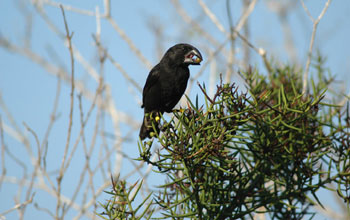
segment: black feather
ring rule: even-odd
[[[139,135],[142,140],[150,136],[150,132],[154,130],[152,126],[152,121],[155,125],[158,133],[159,133],[158,122],[154,120],[156,116],[161,117],[159,116],[165,112],[171,112],[174,107],[178,103],[185,91],[190,74],[188,66],[191,65],[199,65],[202,60],[202,57],[198,49],[188,44],[177,44],[169,49],[164,55],[160,62],[151,70],[147,78],[143,91],[143,102],[142,106],[145,114]]]

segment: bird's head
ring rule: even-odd
[[[179,65],[183,64],[188,65],[200,65],[200,63],[203,59],[201,54],[198,49],[189,44],[177,44],[170,48],[169,48],[162,59],[173,64]]]

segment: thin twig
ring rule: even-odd
[[[123,29],[118,25],[116,21],[111,18],[113,17],[106,17],[107,20],[120,36],[127,44],[131,50],[136,56],[142,62],[146,68],[150,70],[152,68],[152,64],[151,63],[142,53],[136,46],[132,40],[127,35]]]
[[[209,18],[215,25],[220,32],[221,32],[226,36],[230,35],[229,34],[224,27],[220,22],[213,12],[211,12],[211,11],[208,7],[204,2],[203,0],[198,0],[198,2],[201,7],[205,13]]]
[[[197,82],[197,84],[201,90],[204,95],[205,95],[208,100],[208,102],[209,100],[211,104],[214,104],[214,101],[209,97],[207,93],[203,88],[199,82]]]
[[[42,211],[46,213],[53,218],[54,220],[55,216],[50,209],[43,207],[42,207],[37,203],[35,201],[34,206],[37,210],[38,210]],[[44,205],[46,205],[45,202]]]
[[[247,6],[243,12],[237,23],[235,27],[235,29],[238,33],[243,28],[252,12],[253,12],[257,3],[257,0],[252,0]],[[244,4],[246,4],[245,2]]]
[[[21,179],[14,177],[6,176],[4,180],[4,182],[7,182],[13,184],[24,186],[29,186],[30,182],[28,179]],[[46,184],[42,183],[34,183],[33,188],[39,189],[46,192],[50,195],[55,197],[58,195],[57,194],[56,190],[54,190],[48,187]],[[70,203],[71,199],[67,197],[62,194],[61,197],[62,202],[67,204]],[[79,211],[82,209],[83,209],[83,207],[76,203],[73,203],[72,207],[76,210]],[[85,215],[89,218],[93,218],[92,217],[94,214],[85,210],[87,211],[83,214]],[[106,185],[106,183],[102,184],[105,185]],[[104,188],[105,189],[104,187],[102,190],[102,192]],[[96,191],[99,192],[99,190]]]
[[[34,170],[31,177],[29,186],[27,189],[26,197],[25,198],[26,200],[30,200],[30,196],[32,193],[34,183],[36,178],[41,176],[39,173],[40,168],[41,154],[40,142],[38,137],[34,130],[29,127],[25,122],[24,125],[28,131],[32,134],[35,139],[36,144],[37,148],[37,157],[36,162],[34,166]],[[24,206],[21,210],[21,214],[23,213],[24,215],[25,209],[26,207]]]
[[[60,67],[56,66],[52,64],[48,61],[38,54],[26,48],[20,48],[13,44],[7,39],[0,37],[0,46],[2,46],[6,49],[10,51],[24,56],[43,67],[47,72],[55,76],[59,77],[66,83],[70,83],[72,79],[64,69]],[[88,100],[92,101],[95,96],[93,92],[89,91],[87,87],[85,86],[83,81],[81,80],[74,79],[75,89],[81,94]],[[138,122],[134,118],[123,112],[116,110],[121,122],[129,123],[133,127],[138,127]],[[15,126],[17,133],[15,132],[11,133],[12,136],[19,140],[26,137],[19,135],[21,133],[19,128],[16,124]],[[106,105],[98,103],[102,109],[106,110]],[[1,106],[2,104],[1,95],[0,98],[0,105],[3,109],[6,107]],[[7,119],[8,118],[12,119],[12,116],[7,115]],[[6,133],[8,127],[4,127]],[[76,56],[76,52],[74,49],[73,52]],[[23,140],[24,142],[29,143],[27,140]],[[85,69],[89,72],[91,70]],[[10,121],[15,123],[14,120]],[[99,77],[97,74],[97,80]]]
[[[115,105],[111,95],[111,90],[109,86],[106,86],[106,106],[108,110],[111,117],[114,129],[114,132],[116,137],[121,137],[120,122],[117,112],[114,107]],[[119,175],[122,167],[122,161],[123,157],[122,154],[118,153],[115,156],[115,164],[112,173],[115,176]],[[114,148],[121,152],[122,150],[122,139],[116,139],[113,145]]]
[[[251,55],[249,46],[246,44],[244,44],[242,45],[243,49],[243,61],[242,59],[243,67],[244,69],[248,69],[250,64],[250,59]],[[248,19],[246,19],[246,21],[244,25],[243,26],[243,34],[248,40],[250,37],[250,27],[248,21]],[[248,3],[251,3],[250,0],[243,0],[243,5],[244,11],[248,11],[251,4]],[[243,21],[243,18],[242,19]]]
[[[211,12],[207,5],[202,1],[204,0],[198,0],[199,3],[202,8],[211,21],[214,23],[217,28],[229,38],[233,37],[234,39],[235,35],[236,35],[243,40],[244,44],[245,43],[261,56],[265,65],[265,66],[269,73],[270,71],[271,73],[272,69],[266,57],[266,50],[262,48],[258,48],[256,47],[251,43],[243,36],[239,33],[240,30],[243,26],[249,16],[252,12],[255,7],[256,3],[255,1],[252,1],[246,12],[244,12],[238,23],[237,28],[233,29],[233,32],[234,36],[230,36],[230,34],[225,30],[223,26],[216,17],[213,12]]]
[[[55,97],[52,111],[50,115],[50,121],[47,128],[43,139],[41,143],[41,147],[43,159],[43,170],[46,170],[46,159],[48,144],[48,139],[53,126],[55,121],[56,121],[57,117],[56,113],[57,111],[59,100],[61,89],[61,80],[58,76],[57,78],[57,82],[56,93]]]
[[[297,53],[296,48],[297,48],[293,39],[292,29],[291,24],[288,20],[289,15],[297,5],[297,1],[269,1],[268,0],[267,5],[271,10],[275,11],[279,18],[278,20],[280,21],[282,30],[284,35],[284,40],[285,50],[291,60],[292,63],[296,64],[297,62]]]
[[[231,48],[231,52],[229,57],[228,58],[228,68],[227,73],[225,77],[225,82],[230,82],[231,80],[232,75],[233,71],[232,65],[233,65],[235,61],[234,57],[235,49],[235,40],[237,36],[237,35],[245,25],[248,20],[248,18],[253,11],[257,2],[257,0],[255,0],[251,1],[246,8],[245,6],[243,12],[236,25],[234,27],[233,22],[232,15],[231,11],[230,0],[227,0],[226,3],[227,12],[230,30]]]
[[[0,114],[0,133],[1,155],[1,164],[2,170],[0,178],[0,191],[1,189],[2,183],[7,171],[6,169],[5,158],[5,144],[3,128],[2,118]]]
[[[73,43],[74,42],[71,42],[75,59],[76,60],[82,65],[90,76],[97,82],[98,82],[98,74],[94,68],[91,65],[83,56]],[[66,34],[60,30],[44,11],[42,7],[35,5],[36,6],[35,8],[39,14],[47,24],[52,31],[61,39],[64,40],[65,44],[67,43],[66,36]],[[78,89],[78,85],[76,82],[76,86]],[[28,52],[32,53],[34,52],[30,51]],[[63,68],[58,68],[61,69]]]
[[[225,82],[228,83],[231,81],[233,70],[233,66],[235,59],[235,45],[234,30],[233,20],[232,15],[230,3],[231,2],[230,0],[226,0],[226,7],[228,20],[230,33],[230,51],[229,55],[227,59],[227,70],[225,76]]]
[[[79,14],[90,16],[95,16],[95,13],[92,11],[82,9],[74,7],[70,5],[60,3],[54,2],[56,1],[46,0],[40,0],[40,3],[43,4],[44,4],[59,8],[63,8],[66,11],[70,11]]]
[[[304,0],[300,0],[303,7],[307,14],[310,18],[313,23],[312,35],[311,36],[308,53],[307,61],[305,66],[305,70],[303,76],[303,94],[306,94],[307,89],[308,85],[308,77],[310,65],[312,57],[312,53],[315,39],[317,28],[318,25],[320,21],[326,12],[331,2],[331,0],[327,0],[324,7],[322,11],[316,19],[313,18],[310,12],[304,3]]]
[[[181,5],[178,0],[171,0],[171,2],[173,5],[176,11],[183,20],[197,31],[200,36],[207,39],[207,41],[208,41],[216,47],[218,47],[220,43],[209,33],[202,28],[199,23],[194,20],[185,10]]]
[[[112,16],[111,15],[111,13],[110,0],[104,0],[105,15],[103,16],[108,17]]]
[[[60,168],[59,175],[57,178],[57,199],[56,214],[56,218],[60,218],[59,215],[59,210],[61,207],[61,185],[64,173],[65,162],[67,157],[69,146],[71,136],[71,132],[73,121],[74,91],[75,87],[74,80],[74,57],[72,45],[71,41],[73,34],[74,33],[70,34],[70,33],[66,19],[64,10],[62,6],[60,6],[62,13],[63,16],[66,33],[66,37],[68,42],[68,46],[70,55],[71,67],[71,83],[70,104],[70,111],[69,116],[68,131],[66,143],[63,157]],[[63,216],[60,217],[63,218]],[[63,215],[63,210],[62,213]]]
[[[92,36],[95,41],[96,45],[97,46],[99,50],[103,51],[103,52],[106,56],[111,62],[120,72],[124,78],[128,81],[140,92],[142,92],[142,87],[131,77],[129,75],[123,67],[116,61],[114,59],[108,52],[101,44],[97,37],[95,37],[94,35]]]
[[[29,140],[27,139],[18,125],[15,119],[7,107],[2,97],[1,92],[0,94],[0,107],[5,114],[5,115],[12,127],[8,126],[7,127],[5,122],[3,125],[4,131],[10,134],[12,137],[21,142],[26,146],[27,150],[31,151],[28,149],[29,145]],[[0,40],[0,46],[1,44],[1,39]],[[31,159],[33,160],[32,156]]]
[[[11,212],[15,210],[21,209],[22,208],[33,202],[33,200],[35,193],[33,193],[30,199],[20,204],[16,204],[14,207],[1,213],[0,212],[0,217],[2,220],[2,217]]]
[[[79,136],[82,141],[86,161],[85,162],[85,166],[84,166],[80,175],[79,181],[78,181],[72,196],[71,197],[71,201],[66,206],[66,208],[63,213],[62,216],[69,211],[76,199],[79,193],[83,188],[81,186],[83,183],[86,174],[89,170],[91,171],[89,163],[90,163],[91,154],[86,153],[88,152],[86,146],[85,134],[84,130],[85,130],[84,116],[82,104],[82,96],[78,94],[79,108],[80,115],[81,135],[79,135]],[[85,202],[86,197],[84,194],[82,204],[86,203]],[[89,186],[85,187],[88,188],[88,187]]]

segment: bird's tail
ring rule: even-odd
[[[159,113],[151,112],[153,113],[145,113],[143,120],[142,127],[141,125],[139,136],[141,140],[145,139],[146,137],[151,138],[151,132],[156,132],[158,135],[160,130],[159,127],[159,122],[160,120]],[[155,130],[154,129],[152,123],[154,124]]]

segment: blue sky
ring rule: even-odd
[[[27,134],[34,146],[35,140],[25,128],[24,123],[34,130],[41,141],[48,125],[56,92],[57,78],[26,57],[0,48],[0,93],[4,102],[14,117],[20,129]],[[204,60],[209,56],[207,48],[214,49],[203,37],[193,32],[192,27],[184,22],[174,9],[170,1],[152,0],[148,1],[112,1],[112,17],[124,31],[146,58],[154,65],[158,62],[160,54],[157,53],[157,40],[150,28],[153,25],[159,25],[164,33],[160,44],[163,51],[176,43],[185,41],[194,45],[201,50]],[[27,0],[0,1],[0,35],[17,45],[24,46],[26,38],[31,40],[30,48],[36,53],[58,66],[62,66],[69,71],[70,65],[68,49],[64,46],[63,42],[50,28],[37,13]],[[344,93],[349,93],[350,46],[348,42],[350,38],[350,1],[333,1],[319,25],[315,43],[315,50],[319,50],[327,59],[326,65],[341,83],[332,89],[344,88]],[[283,28],[276,14],[267,7],[267,2],[273,3],[275,1],[259,1],[249,20],[251,35],[250,40],[255,45],[266,49],[268,56],[281,63],[291,63],[284,41]],[[135,55],[121,37],[117,34],[106,20],[101,20],[101,41],[113,57],[139,85],[143,86],[149,70]],[[107,61],[104,68],[105,81],[111,86],[111,93],[117,109],[130,115],[134,121],[141,123],[143,113],[141,107],[141,93],[136,89]],[[94,17],[79,14],[65,10],[70,31],[74,32],[72,40],[74,44],[85,58],[95,69],[99,70],[95,47],[92,34],[96,33],[96,21]],[[58,111],[60,115],[54,126],[49,138],[48,167],[54,169],[60,163],[67,134],[67,124],[69,112],[69,100],[70,86],[62,82]],[[312,23],[298,2],[287,18],[291,25],[292,41],[295,46],[298,64],[305,65],[311,34]],[[197,1],[180,1],[187,13],[195,19],[209,33],[221,43],[225,38],[211,21],[205,16]],[[4,183],[0,189],[0,213],[14,206],[13,200],[18,188],[12,184]],[[225,1],[205,1],[226,29],[228,25]],[[83,150],[78,148],[73,164],[65,179],[67,185],[77,183],[76,175],[85,161],[78,155],[83,155]],[[30,163],[24,146],[5,132],[5,142],[24,163]],[[97,7],[103,13],[103,1],[66,1],[59,2],[94,12]],[[76,78],[83,81],[85,86],[93,92],[98,84],[90,77],[80,63],[76,62]],[[59,7],[45,5],[45,11],[60,31],[64,32],[62,15]],[[123,144],[124,152],[132,158],[138,157],[137,138],[138,130],[131,133],[130,140]],[[325,1],[309,1],[305,2],[312,14],[315,18],[322,9]],[[21,170],[10,160],[6,160],[7,174],[11,176],[21,176]],[[77,100],[74,115],[73,136],[77,136],[79,129],[79,116]],[[231,5],[234,23],[239,18],[241,5],[234,0]],[[252,52],[251,65],[263,69],[260,57]],[[129,124],[125,122],[121,124],[121,134],[126,136],[131,129]],[[11,124],[4,109],[0,107],[0,115],[3,123]],[[209,67],[197,81],[208,84]],[[26,36],[26,26],[28,19],[32,19],[32,33]],[[32,208],[28,208],[26,217],[36,216],[39,212]],[[129,163],[123,161],[122,175],[132,168]],[[92,102],[83,99],[83,107],[86,112]],[[112,122],[106,120],[106,128],[113,134]],[[193,76],[199,71],[200,67],[190,67]],[[93,122],[86,129],[87,135],[93,132]],[[47,198],[45,194],[37,193],[36,200]],[[69,196],[72,192],[70,187],[66,187],[63,192]],[[199,92],[195,87],[190,94],[191,99]],[[12,219],[16,217],[16,213],[10,213],[7,218]],[[55,201],[47,200],[50,207],[55,205]],[[129,181],[136,181],[138,176],[132,176]],[[42,218],[48,217],[40,211]],[[2,199],[9,198],[9,202]],[[224,72],[224,68],[218,69]],[[96,116],[95,110],[92,116]]]

